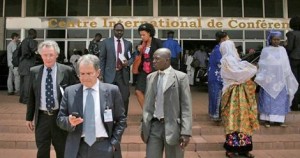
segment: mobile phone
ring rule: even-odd
[[[72,114],[71,115],[77,118],[81,117],[80,116],[78,112],[72,112]]]

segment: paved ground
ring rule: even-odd
[[[17,120],[21,120],[25,116],[26,106],[18,103],[18,96],[7,96],[5,91],[0,91],[0,119],[4,122],[10,118],[15,116]],[[205,88],[201,90],[192,87],[193,109],[193,114],[199,117],[204,116],[202,117],[207,117],[207,107],[208,103],[207,94]],[[256,158],[298,158],[300,154],[300,150],[289,150],[288,148],[285,150],[254,150],[252,153],[256,155]],[[36,151],[35,149],[11,149],[7,146],[3,146],[3,144],[0,144],[0,158],[31,158],[35,157]],[[186,152],[185,158],[224,158],[225,156],[224,151],[207,151],[190,151]],[[129,120],[135,119],[141,116],[142,111],[138,104],[132,88],[132,91],[130,99],[129,112]],[[135,151],[123,151],[123,158],[143,158],[146,153],[142,150],[134,152]],[[2,137],[12,137],[8,134],[1,133]],[[51,157],[55,158],[55,154],[52,150]],[[265,139],[262,137],[257,137],[260,139]],[[135,139],[139,139],[137,136]],[[25,137],[21,139],[26,139]],[[25,127],[25,120],[24,125]]]

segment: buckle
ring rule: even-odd
[[[47,109],[47,114],[50,116],[54,114],[53,111],[48,111]]]

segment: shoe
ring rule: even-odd
[[[270,126],[271,126],[269,121],[265,121],[265,124],[264,124],[266,128],[270,128]]]
[[[231,152],[226,152],[225,156],[226,154],[226,157],[230,158],[234,158],[235,157],[235,153]]]
[[[255,158],[255,156],[248,152],[249,153],[244,154],[244,156],[246,156],[248,158]]]
[[[16,91],[14,95],[19,96],[20,96],[20,92],[18,91]]]
[[[14,95],[14,92],[8,92],[8,95]]]
[[[288,126],[289,125],[287,125],[283,123],[278,123],[280,127],[283,127],[284,128]]]

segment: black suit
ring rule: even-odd
[[[66,137],[66,133],[57,127],[56,123],[56,119],[58,111],[54,112],[54,115],[48,115],[43,113],[39,110],[41,105],[41,94],[41,88],[43,75],[44,65],[41,65],[30,68],[29,100],[27,106],[26,121],[31,121],[35,120],[35,131],[36,143],[38,148],[38,152],[37,157],[46,158],[50,158],[50,147],[52,143],[56,151],[57,158],[63,158],[65,142]],[[60,88],[65,88],[70,85],[78,83],[78,80],[74,72],[71,67],[67,66],[57,63],[56,80],[57,102],[60,103],[62,96]]]
[[[96,106],[100,106],[100,111],[102,122],[105,128],[108,138],[105,142],[106,146],[99,146],[100,149],[89,154],[90,157],[98,157],[96,156],[90,156],[91,155],[96,155],[105,157],[107,156],[103,154],[111,154],[107,157],[112,157],[112,149],[111,145],[114,145],[116,147],[120,145],[121,137],[126,127],[126,117],[124,113],[124,108],[121,95],[117,86],[110,84],[99,82],[99,91],[100,105],[94,105]],[[83,131],[83,122],[75,127],[72,127],[69,121],[69,115],[73,112],[78,112],[83,119],[83,84],[77,84],[67,88],[61,103],[61,105],[57,120],[57,123],[59,127],[69,132],[66,144],[65,158],[79,158],[78,154],[81,148],[84,144],[84,141],[81,139]],[[107,107],[112,110],[113,121],[107,122],[104,121],[104,111]],[[95,147],[96,141],[92,147],[87,147],[90,149]],[[83,155],[84,158],[87,155]]]

